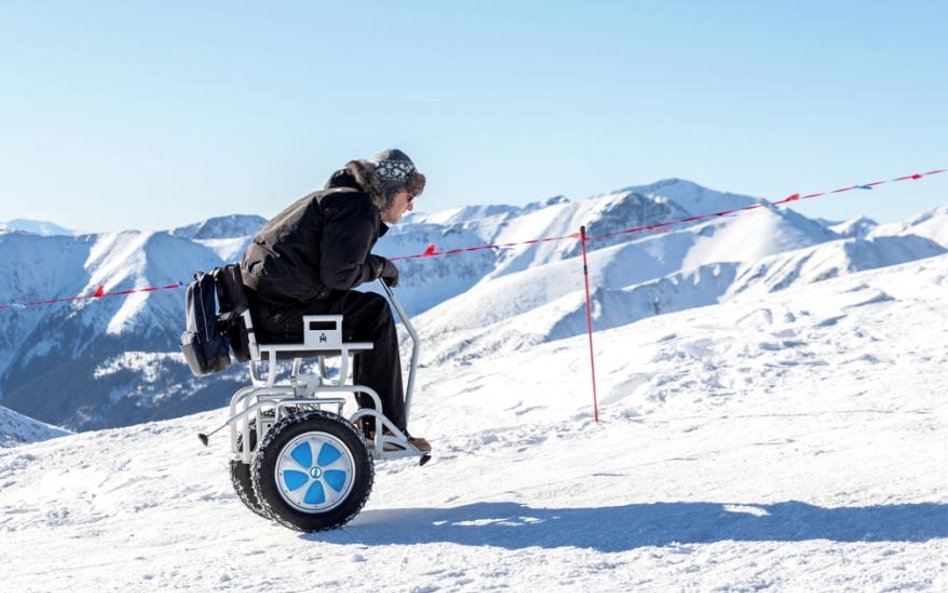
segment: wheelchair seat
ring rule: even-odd
[[[262,333],[257,336],[251,313],[251,293],[243,284],[239,265],[229,264],[214,271],[221,313],[219,319],[227,333],[233,355],[239,362],[250,362],[252,377],[256,380],[257,363],[267,362],[270,367],[267,383],[272,383],[277,361],[292,360],[297,369],[302,358],[318,358],[321,364],[326,357],[343,356],[343,369],[347,368],[349,355],[374,348],[372,342],[344,342],[342,335],[342,315],[303,315],[301,340],[291,341]]]

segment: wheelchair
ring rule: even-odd
[[[212,434],[229,427],[231,451],[230,476],[238,498],[253,512],[295,530],[311,532],[338,528],[353,519],[366,504],[373,486],[375,461],[415,457],[422,466],[430,460],[430,455],[415,448],[404,433],[384,415],[378,394],[368,386],[352,384],[349,371],[352,357],[374,346],[369,342],[343,342],[341,315],[304,315],[302,344],[258,344],[248,306],[235,307],[230,315],[240,317],[241,337],[248,359],[252,384],[238,390],[231,399],[228,420],[215,430],[198,436],[205,446]],[[407,423],[419,357],[419,337],[389,286],[380,281],[386,295],[412,339],[412,356],[405,394],[405,417]],[[346,418],[343,406],[358,393],[369,397],[372,407],[359,407]],[[376,429],[370,440],[358,426],[364,418],[374,419]],[[337,374],[327,368],[326,359],[339,356],[340,360]],[[246,296],[229,294],[229,300],[246,303]]]

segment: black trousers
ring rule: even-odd
[[[383,407],[383,413],[403,432],[406,428],[403,385],[396,327],[388,301],[379,294],[351,291],[334,291],[330,298],[305,304],[279,304],[260,299],[249,293],[251,311],[259,342],[301,343],[303,330],[302,315],[343,315],[342,333],[344,341],[370,341],[375,348],[354,354],[354,383],[370,387],[378,393]],[[372,408],[373,404],[369,396],[356,394],[360,406]],[[374,420],[366,428],[373,429]]]

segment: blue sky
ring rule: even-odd
[[[34,217],[85,230],[172,227],[227,213],[273,215],[294,199],[322,185],[330,172],[348,161],[395,145],[407,151],[430,180],[419,210],[434,210],[472,203],[527,203],[559,194],[577,198],[669,177],[685,178],[716,189],[775,199],[948,166],[948,4],[941,2],[677,2],[359,2],[273,2],[59,2],[7,1],[0,3],[0,220]],[[948,173],[919,181],[807,202],[799,207],[805,215],[847,220],[863,213],[885,222],[948,203]]]

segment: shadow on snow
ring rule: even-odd
[[[918,542],[948,537],[948,505],[929,503],[856,507],[824,508],[796,501],[771,504],[676,502],[590,508],[534,508],[513,502],[486,502],[456,507],[376,510],[365,511],[342,531],[302,535],[304,539],[371,545],[439,543],[519,549],[535,546],[545,548],[569,547],[590,548],[605,552],[619,552],[646,546],[732,541],[767,541],[794,542],[812,540],[828,540],[840,542]]]

